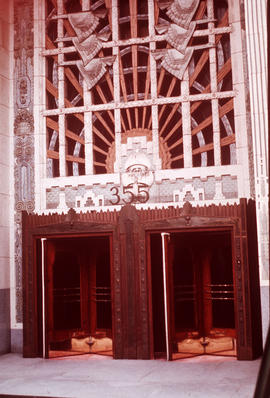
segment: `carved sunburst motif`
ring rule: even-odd
[[[159,154],[163,168],[180,168],[235,163],[235,140],[233,120],[233,106],[232,91],[227,8],[226,3],[212,0],[159,2],[155,0],[135,1],[119,1],[118,13],[112,14],[111,0],[91,1],[90,11],[84,10],[79,1],[63,1],[61,10],[57,9],[57,1],[47,0],[47,36],[46,40],[47,78],[47,144],[48,176],[75,175],[113,172],[116,157],[115,134],[120,131],[122,137],[133,132],[158,130]],[[210,33],[205,33],[209,27],[218,27],[221,33],[212,35],[215,43],[208,45]],[[215,153],[213,133],[218,129],[219,138],[219,160]],[[216,64],[216,74],[210,71],[210,57]],[[182,5],[187,12],[181,16],[181,22],[177,16]],[[77,17],[83,12],[87,23],[80,26],[82,19]],[[217,95],[215,100],[211,94],[216,85]],[[189,132],[189,145],[182,131]],[[179,65],[184,63],[184,68],[180,74]],[[153,57],[161,59],[161,63],[153,61]],[[213,111],[214,102],[219,115]],[[64,108],[64,114],[55,110]],[[187,124],[186,111],[190,117]]]

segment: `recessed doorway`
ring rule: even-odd
[[[234,280],[232,260],[232,254],[231,231],[209,231],[169,232],[166,248],[162,247],[161,233],[150,234],[152,298],[153,349],[155,357],[165,356],[166,351],[166,340],[167,336],[170,353],[170,359],[179,359],[203,354],[232,356],[236,356],[235,298]],[[166,262],[166,292],[164,300],[164,258]],[[166,300],[167,315],[164,311],[164,304]],[[166,256],[163,258],[163,249],[166,249]]]
[[[164,321],[163,274],[163,240],[165,240],[167,276],[166,284],[171,350],[172,356],[182,356],[184,339],[201,340],[200,348],[210,349],[213,338],[225,343],[236,344],[237,360],[251,360],[259,357],[262,351],[258,261],[255,228],[255,204],[242,199],[239,204],[223,206],[196,207],[186,204],[181,208],[136,210],[134,206],[125,206],[118,212],[89,212],[77,214],[72,208],[67,214],[40,215],[23,213],[23,356],[28,357],[48,357],[52,347],[60,351],[61,345],[69,344],[73,332],[78,334],[74,336],[88,339],[99,332],[112,339],[113,355],[114,359],[149,359],[168,352]],[[57,288],[72,289],[80,287],[79,305],[73,302],[72,319],[61,318],[55,319],[54,311],[64,312],[54,304],[56,297],[53,288],[53,280]],[[111,297],[105,298],[103,290],[99,297],[113,302],[109,306],[112,315],[106,317],[106,325],[101,319],[101,309],[89,309],[91,287],[111,287]],[[191,299],[182,298],[184,285],[193,286]],[[215,352],[235,351],[235,346],[225,347],[219,345]],[[215,285],[223,292],[212,292],[215,286],[209,286],[211,295],[203,288],[207,285]],[[101,275],[109,275],[105,281],[97,281],[102,277],[94,274],[102,269]],[[101,260],[95,259],[95,253],[101,254]],[[180,301],[176,293],[180,284]],[[76,264],[65,267],[62,263]],[[80,315],[74,308],[81,308]],[[229,315],[219,318],[220,313]],[[63,342],[57,335],[62,333]],[[197,355],[189,351],[186,355]],[[86,310],[83,303],[88,304]],[[210,300],[210,306],[205,303]]]
[[[45,270],[45,313],[46,357],[50,358],[63,356],[83,354],[94,354],[113,355],[112,310],[110,236],[92,236],[88,237],[62,237],[46,239],[44,248]]]

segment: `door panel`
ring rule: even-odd
[[[232,263],[230,237],[229,233],[208,233],[171,234],[171,244],[175,247],[173,260],[169,268],[173,276],[173,282],[170,290],[174,306],[172,319],[174,320],[172,327],[173,335],[174,358],[205,354],[236,355],[235,346],[234,297]]]
[[[168,323],[168,333],[170,337],[169,348],[169,359],[176,359],[205,354],[220,355],[236,355],[234,308],[234,289],[232,261],[231,236],[229,231],[206,231],[202,232],[170,232],[170,240],[166,241],[164,259],[162,255],[162,235],[152,234],[151,240],[152,295],[154,346],[155,356],[166,355],[166,313],[164,313],[164,284],[161,280],[166,269],[166,284],[168,313],[167,317]],[[162,258],[166,263],[164,268],[162,262]]]
[[[47,295],[47,333],[48,337],[47,352],[49,357],[55,357],[81,354],[100,353],[112,356],[112,323],[111,300],[110,271],[110,244],[109,237],[90,237],[88,238],[60,238],[47,241]]]

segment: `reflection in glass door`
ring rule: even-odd
[[[167,286],[169,309],[168,319],[169,327],[171,358],[176,359],[205,354],[236,356],[234,302],[234,290],[232,260],[231,235],[228,231],[219,231],[207,232],[191,232],[187,233],[179,232],[170,233],[170,240],[168,244],[167,267],[168,272],[167,281]],[[160,240],[157,234],[152,234],[151,239],[152,291],[153,325],[155,357],[165,352],[164,340],[165,328],[158,328],[158,324],[165,322],[164,314],[160,310],[158,322],[158,308],[154,300],[159,300],[159,309],[162,304],[158,296],[162,297],[164,290],[162,289],[160,276],[161,268],[158,251]]]
[[[211,354],[226,355],[236,355],[235,338],[234,303],[234,293],[230,233],[195,233],[190,236],[179,234],[171,235],[172,267],[173,284],[172,288],[173,330],[173,350],[177,357],[189,355]]]
[[[95,353],[107,355],[112,355],[112,323],[111,300],[110,267],[110,241],[108,236],[97,236],[84,238],[61,238],[46,240],[46,276],[47,280],[46,289],[46,324],[47,346],[47,356],[51,357]]]

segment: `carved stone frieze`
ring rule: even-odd
[[[15,0],[14,9],[14,55],[15,59],[22,58],[22,53],[24,52],[26,53],[26,57],[31,59],[33,56],[33,44],[34,40],[33,31],[33,0]]]
[[[31,100],[33,87],[32,86],[33,64],[33,18],[30,17],[33,15],[33,4],[32,0],[22,1],[16,0],[14,7],[14,56],[15,60],[14,65],[15,90],[14,94],[15,102],[15,114],[21,109],[27,109],[32,111],[32,102]]]
[[[22,236],[21,211],[33,212],[35,207],[34,194],[34,142],[33,95],[33,46],[34,42],[33,29],[33,0],[15,0],[14,9],[14,56],[15,60],[14,65],[14,111],[15,115],[14,126],[14,178],[15,182],[14,190],[15,204],[14,202],[15,212],[14,218],[15,224],[15,264],[16,286],[16,322],[22,323]]]
[[[19,111],[15,119],[14,126],[14,134],[17,136],[22,136],[29,135],[33,134],[34,126],[34,121],[33,116],[29,111],[25,110],[19,110]]]
[[[29,106],[30,102],[31,99],[29,94],[31,90],[31,84],[30,80],[28,76],[20,76],[17,82],[17,101],[18,107],[25,107]]]

